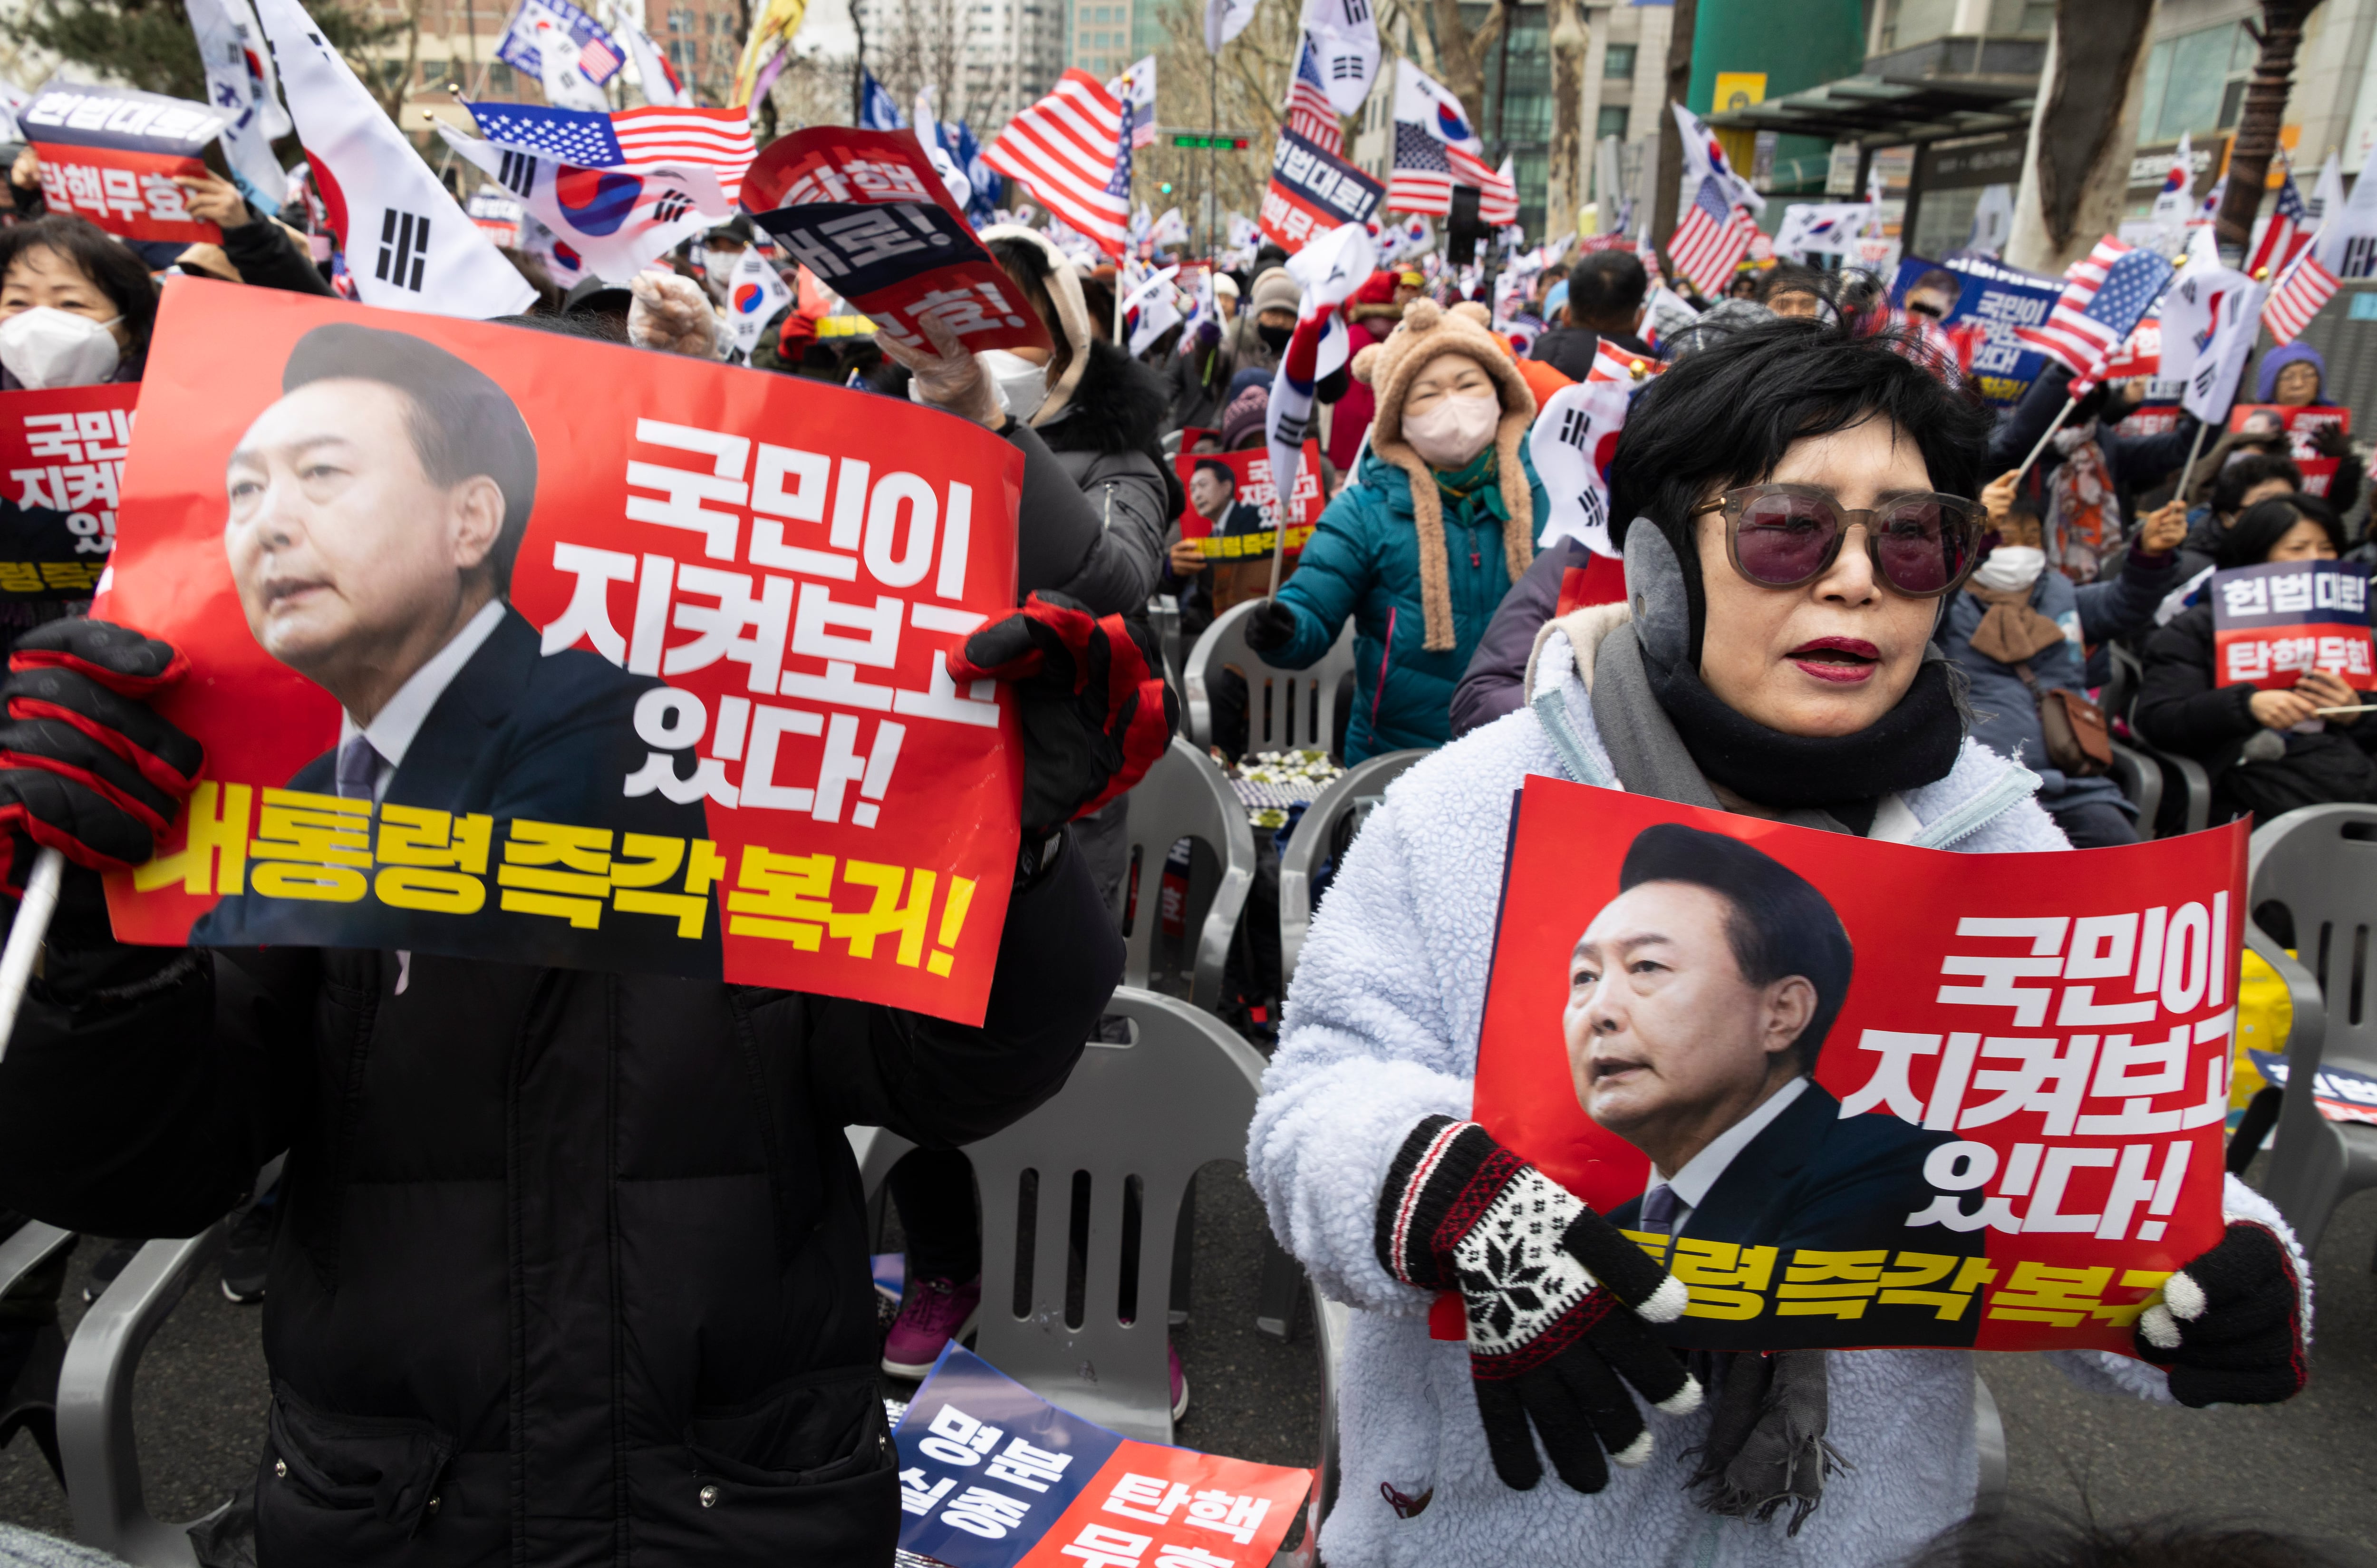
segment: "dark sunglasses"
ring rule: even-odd
[[[1740,576],[1761,586],[1786,590],[1814,581],[1833,566],[1851,524],[1864,525],[1869,554],[1878,574],[1896,593],[1914,598],[1938,597],[1957,588],[1973,568],[1984,531],[1974,501],[1933,492],[1902,496],[1875,509],[1845,509],[1827,491],[1806,485],[1770,483],[1732,489],[1694,509],[1693,515],[1720,510],[1726,517],[1728,558]]]
[[[1926,303],[1909,302],[1905,307],[1908,312],[1929,317],[1936,321],[1943,319],[1943,313],[1938,306]]]

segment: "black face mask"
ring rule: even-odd
[[[1261,341],[1274,353],[1283,353],[1293,336],[1293,329],[1258,324],[1257,332]]]

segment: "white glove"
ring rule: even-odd
[[[627,321],[628,341],[635,346],[711,360],[722,359],[725,337],[704,289],[689,278],[639,270],[630,281],[631,302]]]
[[[973,352],[966,349],[943,321],[926,316],[919,323],[934,352],[907,347],[879,330],[875,340],[885,354],[912,371],[918,398],[928,404],[973,420],[995,431],[1004,425],[1008,417],[994,383]]]

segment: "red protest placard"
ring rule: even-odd
[[[1176,468],[1188,497],[1179,520],[1183,539],[1198,541],[1208,562],[1270,557],[1278,541],[1278,498],[1268,453],[1260,449],[1200,454],[1185,450],[1176,458]],[[1300,556],[1323,507],[1318,439],[1306,440],[1289,501],[1286,537],[1290,558]]]
[[[51,212],[75,212],[109,232],[133,239],[188,243],[221,241],[219,226],[193,219],[174,176],[196,177],[205,173],[198,155],[224,126],[224,116],[207,105],[134,90],[55,81],[46,84],[19,113],[19,121],[40,161],[44,198]]]
[[[115,538],[119,490],[141,386],[133,382],[0,393],[0,470],[7,483],[0,497],[0,595],[11,600],[69,601],[88,599],[98,586]]]
[[[1368,222],[1385,196],[1384,186],[1371,175],[1294,131],[1283,129],[1275,145],[1272,171],[1257,220],[1261,232],[1291,254],[1347,222]]]
[[[2228,429],[2240,431],[2256,416],[2276,423],[2290,437],[2290,454],[2298,462],[2319,456],[2312,442],[2320,431],[2332,425],[2348,436],[2352,425],[2351,409],[2343,405],[2287,406],[2273,404],[2239,404],[2232,406]]]
[[[951,684],[947,660],[973,627],[1012,605],[1020,453],[976,425],[898,401],[687,359],[508,328],[185,280],[167,291],[143,389],[143,435],[128,464],[115,569],[94,612],[174,642],[194,668],[160,706],[208,748],[207,778],[154,862],[109,880],[114,927],[127,941],[363,946],[716,977],[884,1002],[967,1022],[982,1016],[1012,872],[1021,784],[1013,720],[994,683]]]
[[[1046,329],[1022,292],[984,248],[911,131],[881,132],[818,126],[770,142],[745,177],[742,200],[756,221],[820,281],[905,342],[922,347],[921,320],[936,317],[970,350],[1052,347]]]
[[[1728,1349],[1911,1346],[2132,1350],[2132,1325],[2168,1274],[2216,1243],[2248,835],[2241,824],[2134,846],[2044,855],[1961,855],[1828,833],[1533,776],[1517,807],[1475,1079],[1475,1116],[1497,1137],[1661,1257],[1691,1291],[1691,1306],[1667,1335],[1678,1346]],[[1645,1218],[1645,1202],[1661,1184],[1682,1206],[1670,1232]],[[1744,979],[1746,944],[1762,972]]]
[[[2292,688],[2310,670],[2326,671],[2359,690],[2377,689],[2369,614],[2369,579],[2366,568],[2345,562],[2307,560],[2267,564],[2216,573],[2209,587],[2215,623],[2216,685],[2249,684],[2266,690]]]

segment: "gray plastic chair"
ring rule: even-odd
[[[1304,812],[1280,860],[1279,890],[1281,972],[1283,990],[1292,983],[1313,914],[1311,880],[1320,860],[1328,854],[1337,822],[1351,815],[1358,825],[1380,802],[1389,784],[1430,752],[1424,749],[1407,749],[1368,758],[1333,780]]]
[[[1218,1004],[1229,947],[1253,883],[1258,856],[1246,812],[1218,765],[1198,748],[1176,736],[1166,753],[1127,795],[1127,873],[1125,882],[1126,986],[1150,989],[1158,979],[1185,984],[1190,1001],[1208,1008]],[[1192,929],[1184,953],[1188,973],[1158,968],[1161,881],[1171,846],[1183,838],[1203,842],[1220,861],[1220,875],[1201,921]]]
[[[2248,943],[2287,983],[2293,1013],[2285,1049],[2288,1073],[2264,1191],[2294,1228],[2307,1254],[2314,1251],[2335,1207],[2353,1192],[2377,1186],[2377,1126],[2336,1122],[2321,1116],[2310,1089],[2313,1074],[2325,1066],[2377,1076],[2377,1001],[2362,984],[2372,925],[2377,925],[2377,807],[2336,804],[2287,812],[2253,832],[2249,852],[2249,913],[2275,900],[2290,914],[2300,959],[2290,957],[2256,924],[2247,927]]]
[[[1165,678],[1177,692],[1184,684],[1181,610],[1177,598],[1168,593],[1151,596],[1148,608],[1149,620],[1164,666]]]
[[[1240,603],[1217,617],[1199,638],[1186,661],[1187,735],[1200,750],[1214,745],[1210,681],[1225,666],[1235,666],[1248,680],[1248,753],[1302,748],[1332,750],[1343,676],[1353,672],[1353,627],[1350,619],[1331,649],[1309,667],[1297,672],[1272,665],[1245,644],[1244,627],[1261,600]]]
[[[2115,741],[2112,777],[2139,809],[2141,838],[2158,837],[2167,774],[2176,779],[2182,795],[2176,831],[2181,834],[2203,831],[2208,824],[2212,793],[2207,771],[2196,760],[2154,747],[2136,728],[2132,712],[2142,680],[2142,664],[2132,651],[2116,643],[2108,651],[2110,672],[2103,692],[2105,713],[2129,726],[2130,738]]]

